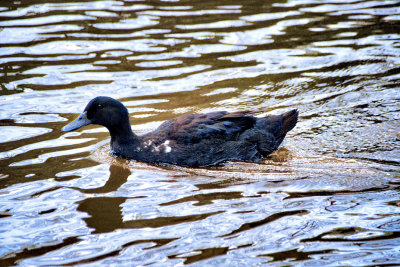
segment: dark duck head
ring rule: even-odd
[[[243,111],[230,113],[223,111],[200,114],[194,114],[184,115],[165,122],[152,132],[139,136],[133,133],[129,121],[128,111],[122,103],[110,97],[99,96],[90,101],[80,116],[74,121],[64,127],[62,131],[72,131],[89,124],[96,124],[104,126],[109,130],[111,137],[111,153],[124,158],[153,163],[163,163],[196,167],[216,165],[228,161],[239,161],[258,162],[277,149],[282,142],[287,132],[295,127],[298,117],[298,110],[292,110],[280,115],[272,115],[260,118],[252,116],[258,111]]]

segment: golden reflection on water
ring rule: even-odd
[[[127,1],[89,1],[58,3],[42,1],[6,1],[0,5],[0,226],[0,265],[159,265],[168,266],[195,263],[202,265],[223,266],[272,264],[345,265],[369,265],[398,264],[400,150],[399,135],[399,1],[220,1],[216,2],[182,1],[135,2]],[[98,95],[107,95],[119,99],[129,108],[132,128],[140,135],[154,129],[162,122],[182,114],[220,110],[260,109],[272,114],[295,108],[300,110],[299,122],[278,151],[259,164],[233,162],[217,167],[196,169],[164,165],[153,165],[116,159],[109,155],[109,135],[105,129],[93,126],[71,133],[61,133],[61,128],[79,114],[89,100]]]

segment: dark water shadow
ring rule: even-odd
[[[154,228],[183,223],[188,222],[199,221],[211,216],[221,213],[222,211],[213,212],[202,214],[197,214],[185,216],[160,217],[152,219],[143,219],[127,221],[124,221],[122,216],[121,205],[128,199],[133,199],[129,197],[90,197],[78,202],[77,210],[88,214],[89,216],[84,219],[88,227],[94,229],[93,233],[104,233],[111,232],[117,229],[145,228],[147,227]],[[126,182],[132,171],[122,166],[114,165],[110,165],[110,177],[104,186],[92,189],[85,189],[73,188],[81,192],[89,194],[114,192],[122,185]],[[137,196],[136,198],[143,198],[146,196]]]

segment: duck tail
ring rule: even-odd
[[[281,144],[287,133],[288,132],[294,128],[297,123],[299,113],[297,109],[295,109],[284,113],[276,117],[280,117],[281,121],[281,126],[279,130],[276,135],[275,134],[277,140],[276,149]]]
[[[299,113],[297,109],[293,109],[293,110],[281,114],[282,120],[282,124],[278,133],[277,134],[277,138],[279,139],[283,139],[287,133],[288,132],[294,128],[297,123]]]

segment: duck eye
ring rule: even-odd
[[[102,109],[103,107],[103,105],[99,104],[97,105],[98,109]]]

